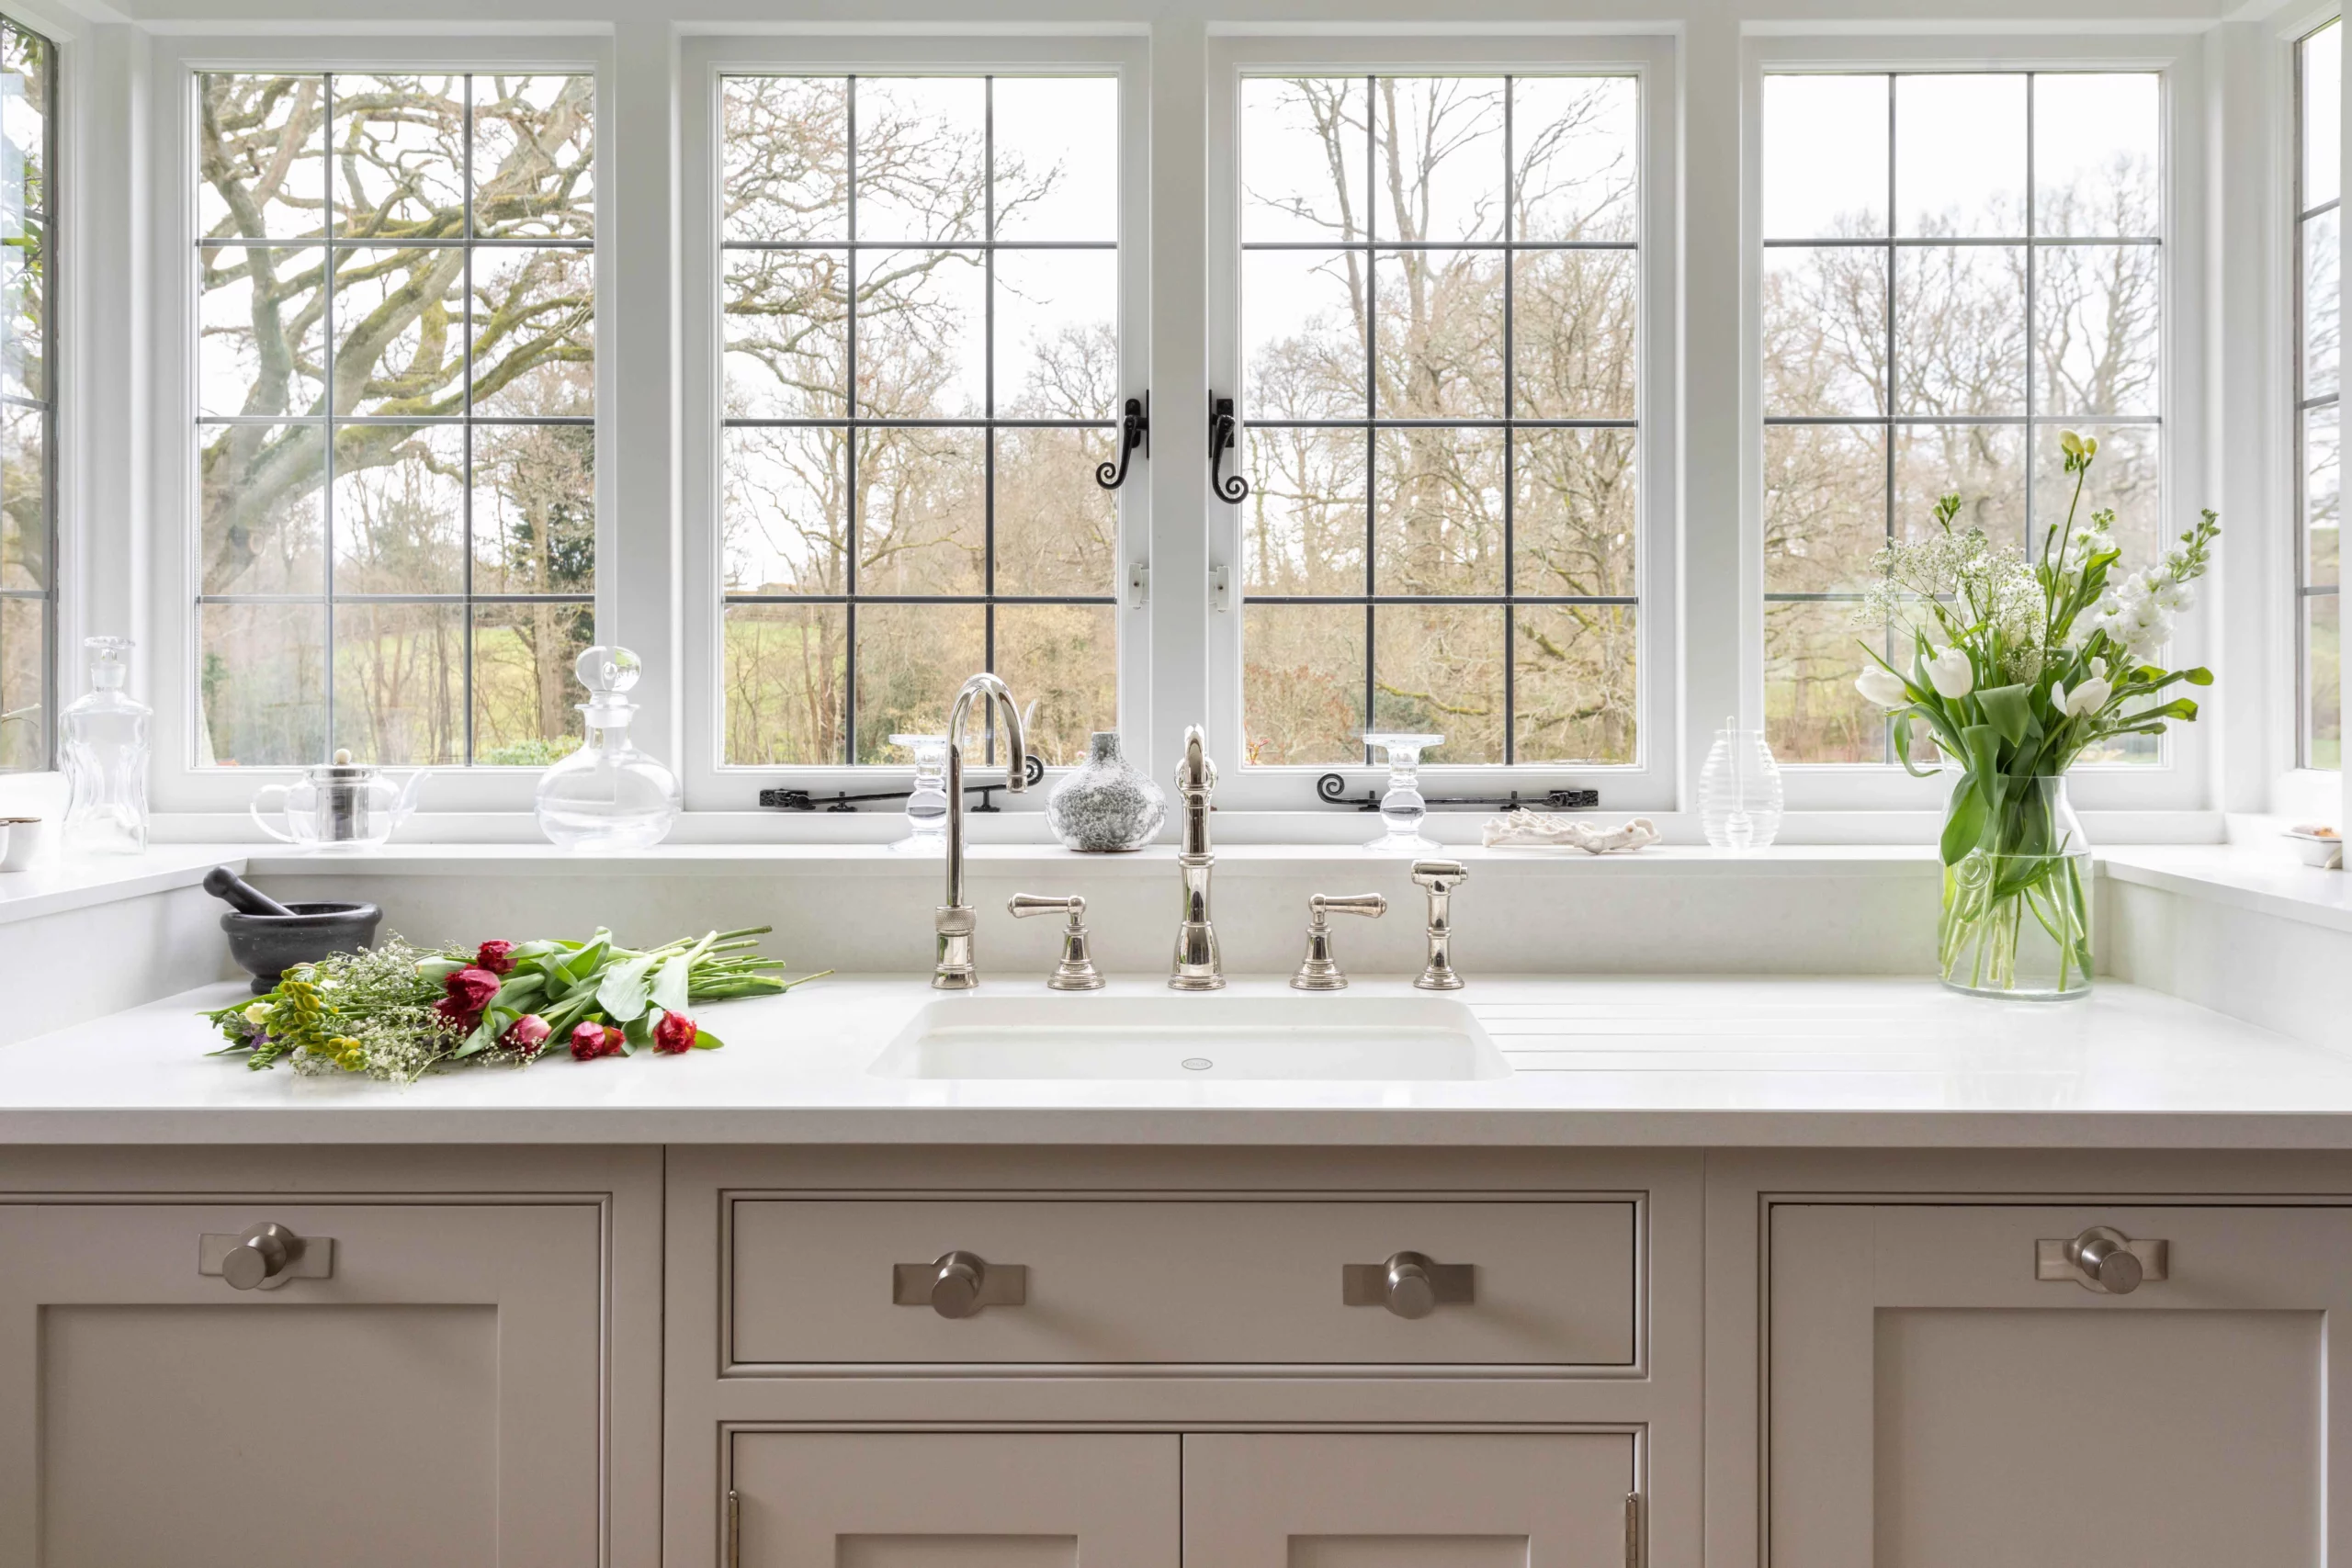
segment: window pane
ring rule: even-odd
[[[52,504],[55,423],[52,396],[49,280],[51,275],[51,140],[56,57],[49,41],[0,17],[0,391],[9,401],[0,409],[0,773],[50,766],[54,677],[55,520]]]
[[[865,431],[858,439],[856,488],[856,589],[860,593],[976,595],[987,591],[986,432],[969,429],[916,428]],[[965,673],[983,668],[976,662]]]
[[[473,219],[475,233],[485,237],[587,240],[594,237],[594,78],[586,75],[492,73],[473,76]]]
[[[1635,412],[1637,259],[1632,251],[1563,251],[1524,252],[1512,257],[1514,413],[1521,418],[1633,418]]]
[[[17,243],[0,252],[0,390],[13,396],[45,401],[51,394],[47,371],[47,270],[41,248],[46,237],[46,220],[20,218],[17,226],[25,231]],[[5,204],[0,203],[0,226],[9,221]]]
[[[197,350],[199,589],[207,724],[198,765],[314,761],[340,745],[365,760],[418,765],[540,765],[576,727],[572,650],[591,640],[595,579],[594,77],[571,74],[340,73],[325,76],[223,74],[200,79],[204,143],[192,174],[203,231],[194,238],[202,299]],[[562,604],[489,606],[479,598],[559,595]],[[232,238],[309,241],[293,244],[212,243]]]
[[[2305,668],[2304,764],[2312,768],[2336,769],[2341,767],[2341,723],[2340,597],[2335,594],[2315,594],[2302,597]]]
[[[728,77],[721,82],[722,240],[730,243],[842,242],[848,239],[848,158],[849,83],[842,77]]]
[[[2310,409],[2303,416],[2302,523],[2304,544],[2303,585],[2308,586],[2336,586],[2340,584],[2340,409],[2334,404]]]
[[[1246,416],[1252,420],[1361,418],[1366,413],[1367,386],[1365,293],[1369,263],[1364,252],[1268,251],[1244,253],[1242,264],[1242,316]]]
[[[335,697],[333,746],[350,750],[356,761],[414,765],[445,765],[464,762],[465,606],[461,604],[338,604],[334,610]]]
[[[1525,242],[1629,242],[1636,238],[1638,219],[1638,93],[1632,77],[1516,77],[1512,83],[1514,130],[1513,164],[1514,239]]]
[[[2340,187],[2342,95],[2342,41],[2337,22],[2331,22],[2305,38],[2300,45],[2301,126],[2301,202],[2304,210],[2338,198]]]
[[[44,672],[48,666],[49,603],[43,598],[0,595],[0,772],[38,771],[48,766],[48,691]]]
[[[2302,302],[2303,398],[2321,397],[2337,392],[2340,382],[2340,303],[2341,211],[2335,208],[2301,224],[2303,276]]]
[[[994,209],[999,241],[1037,240],[1057,242],[1115,241],[1120,189],[1117,79],[1105,77],[998,77],[994,83],[991,126],[996,159]]]
[[[1770,426],[1764,433],[1765,588],[1768,594],[1856,593],[1868,584],[1870,559],[1887,543],[1887,432],[1873,426]]]
[[[1496,594],[1504,592],[1504,439],[1500,430],[1411,427],[1380,430],[1375,443],[1374,592],[1391,595]],[[1385,728],[1410,728],[1408,725],[1383,723]]]
[[[1114,418],[1120,399],[1117,324],[1117,254],[1112,250],[1001,250],[995,254],[995,355],[993,392],[996,414],[1008,418],[1080,420]]]
[[[1898,536],[1917,537],[1934,526],[1932,514],[1939,499],[1957,494],[1962,502],[1955,526],[1981,528],[1996,544],[2022,548],[2026,539],[2024,428],[2018,425],[1920,425],[1897,427],[1894,435],[1894,526]]]
[[[368,426],[346,428],[337,448],[337,469],[333,489],[335,589],[339,594],[453,594],[464,592],[466,445],[464,426]]]
[[[1505,83],[1498,77],[1382,77],[1373,82],[1375,167],[1385,173],[1375,183],[1373,216],[1374,237],[1382,241],[1440,243],[1499,240],[1503,237]]]
[[[1242,504],[1245,593],[1271,595],[1361,594],[1368,592],[1365,571],[1367,439],[1363,431],[1251,425],[1244,435],[1251,493]]]
[[[2160,78],[2153,73],[2104,73],[2075,74],[2038,74],[2034,79],[2034,175],[2037,189],[2036,232],[2047,235],[2151,238],[2161,233]]]
[[[1497,418],[1503,414],[1504,268],[1500,255],[1487,251],[1426,250],[1375,253],[1376,412],[1382,419]]]
[[[1513,652],[1515,759],[1522,762],[1631,763],[1635,761],[1636,611],[1630,606],[1522,606],[1515,612]]]
[[[1853,622],[1853,603],[1810,601],[1767,604],[1765,632],[1765,697],[1768,739],[1782,761],[1807,763],[1880,763],[1890,760],[1883,714],[1862,699],[1852,683],[1869,658]]]
[[[2098,510],[2116,512],[2114,529],[2126,569],[2147,570],[2156,565],[2190,520],[2167,518],[2161,507],[2160,432],[2154,425],[2109,425],[2086,423],[2074,428],[2099,442],[2098,453],[2084,485],[2076,521],[2086,521]],[[2052,526],[2064,527],[2075,486],[2074,478],[2064,474],[2060,427],[2043,426],[2036,430],[2036,534]]]
[[[856,713],[857,761],[869,764],[900,760],[887,739],[891,733],[935,734],[944,732],[955,695],[969,673],[986,668],[985,608],[977,604],[923,605],[866,604],[856,607]],[[967,752],[967,766],[987,766],[976,744]],[[1016,696],[1025,703],[1029,695],[1016,691]]]
[[[1774,74],[1765,77],[1762,102],[1762,231],[1766,240],[1883,236],[1888,231],[1890,85],[1886,76]]]
[[[323,413],[325,296],[325,252],[316,249],[241,246],[199,249],[200,335],[197,355],[199,415],[296,415]]]
[[[1936,417],[2024,414],[2026,256],[2023,246],[1909,246],[1896,252],[1896,412]]]
[[[1298,78],[1245,77],[1241,90],[1243,163],[1242,236],[1245,243],[1352,243],[1365,239],[1371,193],[1365,160],[1370,145],[1365,77]]]
[[[1116,639],[1114,609],[1106,605],[1003,605],[997,610],[995,668],[1024,705],[1035,704],[1035,715],[1024,724],[1024,739],[1031,751],[1050,766],[1075,766],[1088,760],[1091,733],[1116,728]]]
[[[862,416],[886,418],[975,418],[986,414],[986,281],[981,251],[885,250],[860,252],[856,258],[856,307],[859,362],[855,373],[856,412]]]
[[[47,411],[14,405],[0,407],[0,591],[44,591],[51,586],[52,536]]]
[[[836,765],[845,760],[848,606],[838,604],[729,604],[723,615],[726,761],[737,765]]]
[[[325,228],[325,76],[208,73],[197,78],[201,152],[197,182],[197,224],[200,236],[275,239],[319,236]]]
[[[1632,596],[1637,592],[1638,528],[1636,442],[1633,430],[1530,429],[1514,434],[1514,570],[1516,592],[1549,596]]]
[[[2037,407],[2051,414],[2154,414],[2159,412],[2158,373],[2161,306],[2158,250],[2151,246],[2071,245],[2041,251],[2041,275],[2037,313]]]
[[[1764,409],[1769,416],[1850,416],[1884,414],[1888,345],[1887,299],[1888,253],[1878,248],[1773,248],[1765,252],[1762,293]]]
[[[1363,607],[1251,604],[1245,605],[1243,698],[1249,764],[1257,765],[1311,764],[1362,764],[1365,751],[1359,737],[1364,728],[1366,611]]]
[[[724,414],[729,419],[842,417],[848,412],[848,252],[842,251],[759,250],[729,252],[723,286]]]
[[[1445,743],[1423,754],[1426,763],[1497,763],[1504,761],[1503,641],[1509,611],[1498,606],[1430,604],[1379,605],[1374,609],[1374,728],[1442,734]]]
[[[977,77],[860,77],[856,83],[855,239],[864,242],[950,242],[984,240],[987,191],[986,81]]]
[[[594,641],[594,607],[588,603],[479,604],[473,607],[473,762],[488,766],[546,766],[578,750],[582,738],[574,666],[580,654]]]
[[[356,240],[463,237],[465,221],[466,139],[465,78],[461,75],[377,75],[336,73],[329,139],[335,151],[333,199],[336,233]]]
[[[726,589],[731,592],[768,593],[842,593],[849,587],[846,574],[848,431],[844,428],[748,427],[726,430],[723,442],[721,525]]]
[[[1895,193],[1899,234],[1926,237],[2019,235],[2025,232],[2027,161],[2026,77],[2003,74],[1914,74],[1895,78]]]
[[[327,662],[325,608],[314,603],[277,604],[206,604],[199,607],[198,694],[201,721],[198,737],[198,764],[249,767],[307,764],[327,760],[325,684]]]
[[[1116,495],[1101,488],[1092,479],[1096,465],[1114,457],[1114,433],[1099,429],[1014,428],[995,432],[995,590],[1006,595],[1103,596],[1115,592]],[[1086,673],[1107,676],[1113,667],[1107,659],[1100,671]],[[1016,685],[1024,701],[1034,694]]]

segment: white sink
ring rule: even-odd
[[[1178,995],[1156,997],[1082,995],[945,997],[929,1003],[868,1068],[873,1076],[932,1079],[1056,1079],[1470,1080],[1506,1077],[1512,1071],[1468,1007],[1440,997]]]

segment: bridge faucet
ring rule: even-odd
[[[971,989],[978,986],[974,950],[977,913],[965,898],[963,737],[974,701],[1000,711],[1010,758],[1005,787],[1013,794],[1026,789],[1026,747],[1021,714],[1007,685],[993,673],[980,672],[967,679],[956,696],[947,722],[946,824],[946,902],[936,910],[937,960],[932,987],[944,990]]]
[[[1226,984],[1211,917],[1210,876],[1215,859],[1210,841],[1209,816],[1216,778],[1215,764],[1205,756],[1203,728],[1194,725],[1186,730],[1184,752],[1175,777],[1182,812],[1182,832],[1178,862],[1182,881],[1183,908],[1169,986],[1178,990],[1203,991],[1219,989]]]

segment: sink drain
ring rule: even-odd
[[[1197,1072],[1212,1069],[1215,1064],[1211,1059],[1201,1057],[1184,1058],[1180,1064],[1185,1070]]]

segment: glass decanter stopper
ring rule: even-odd
[[[591,699],[577,709],[583,715],[585,739],[581,749],[548,769],[537,786],[536,813],[542,831],[558,847],[593,852],[651,847],[666,837],[682,807],[682,793],[675,776],[660,761],[638,750],[628,732],[637,706],[625,696],[641,676],[641,661],[628,649],[600,646],[586,649],[575,662],[576,672]]]
[[[1390,772],[1387,788],[1378,806],[1385,830],[1381,836],[1368,842],[1366,848],[1379,852],[1418,853],[1441,848],[1420,831],[1428,807],[1418,787],[1418,767],[1422,750],[1442,744],[1443,735],[1424,733],[1367,732],[1361,739],[1368,748],[1385,749]]]
[[[147,782],[151,710],[126,692],[131,641],[116,637],[91,637],[84,642],[89,655],[90,689],[60,714],[61,757],[70,791],[62,836],[68,849],[101,853],[139,853],[146,847],[148,829]]]
[[[949,806],[945,786],[947,740],[944,735],[891,734],[889,743],[910,750],[915,769],[912,792],[907,800],[905,812],[909,824],[909,834],[889,845],[893,852],[914,855],[944,855],[945,852],[945,828]]]

